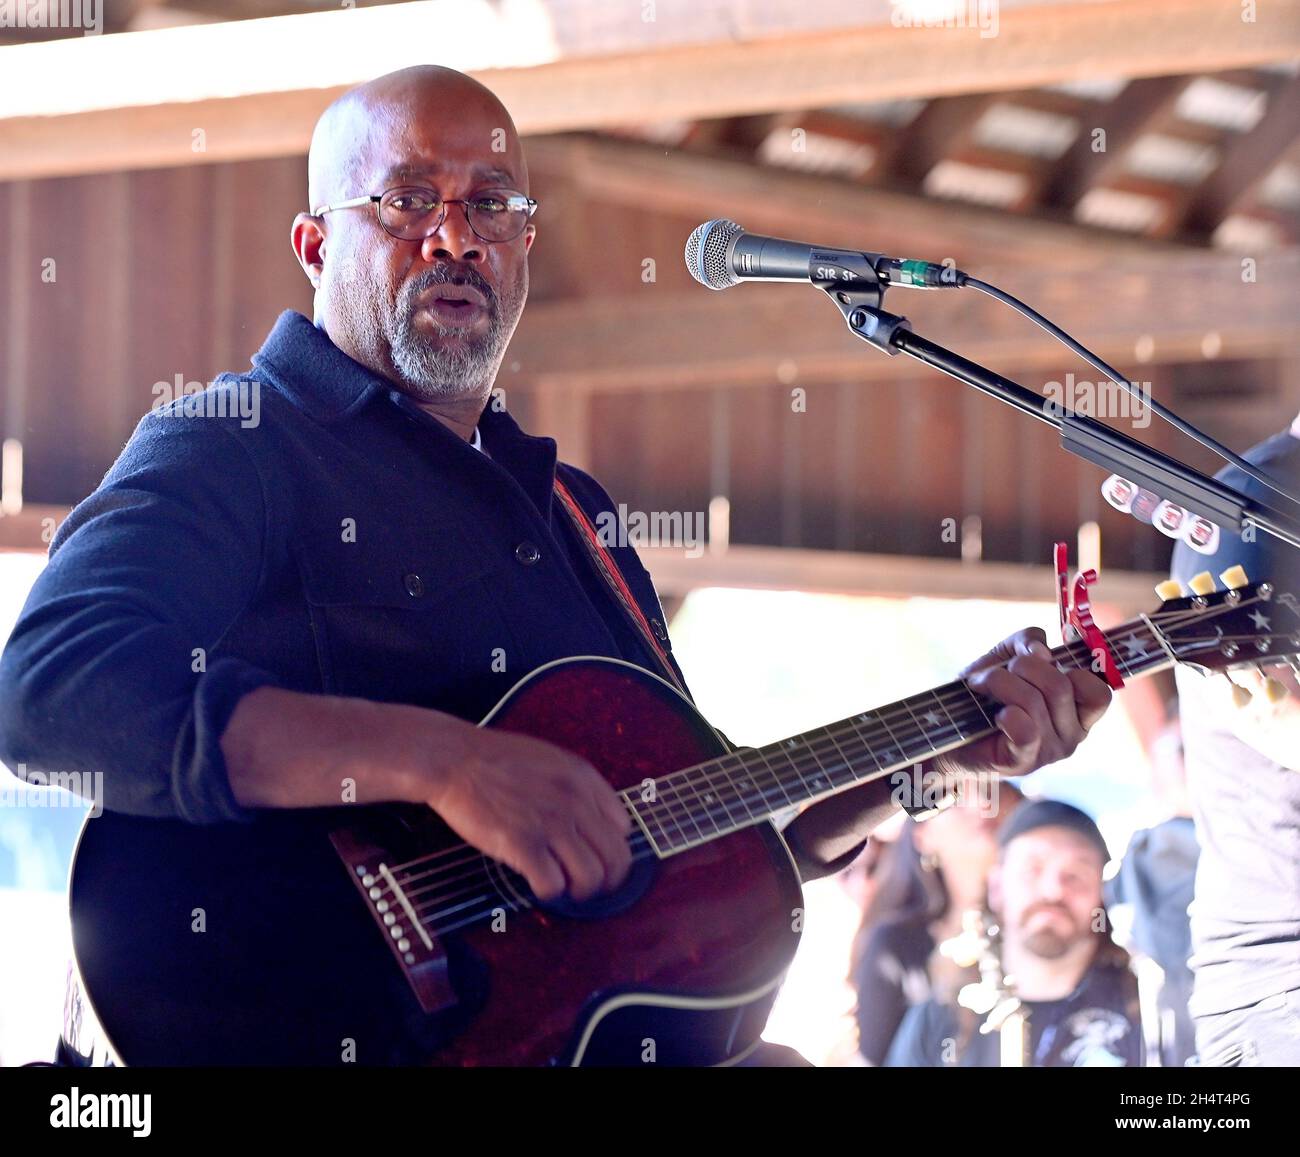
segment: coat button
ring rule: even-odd
[[[650,621],[650,625],[653,635],[661,642],[667,642],[668,638],[668,633],[664,625],[659,619],[655,618]]]
[[[523,565],[530,566],[538,562],[541,556],[539,548],[530,542],[523,542],[516,547],[515,554],[517,561]]]
[[[418,574],[411,573],[406,575],[404,579],[405,588],[410,596],[417,598],[422,597],[424,593],[424,584],[421,578]]]

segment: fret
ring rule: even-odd
[[[791,765],[797,774],[799,774],[794,755],[790,755],[790,750],[796,750],[800,747],[803,736],[790,738],[783,742],[789,750],[782,749],[781,754]],[[793,806],[795,802],[787,791],[781,775],[772,770],[769,762],[764,754],[764,761],[786,800],[787,804]]]
[[[829,783],[834,786],[833,781],[829,779],[830,774],[817,754],[811,741],[806,740],[804,746],[816,765],[818,773],[810,782],[796,766],[796,772],[799,776],[805,792],[810,798],[820,794],[827,789],[825,785]]]
[[[680,789],[680,781],[674,777],[674,781],[667,780],[661,781],[665,786],[663,790],[658,791],[659,806],[674,808],[668,812],[668,816],[677,830],[681,846],[689,846],[690,841],[677,816],[675,806],[667,797],[670,790],[677,798],[676,804],[685,808],[685,801],[681,800]],[[678,842],[669,837],[670,845]]]
[[[753,778],[748,763],[742,760],[740,768],[746,774],[744,778],[738,779],[733,777],[732,781],[737,793],[737,797],[744,806],[752,820],[762,818],[776,809],[772,808],[768,803],[766,791],[759,789]],[[760,813],[756,814],[753,809],[749,800],[739,793],[748,788],[758,793],[762,807]],[[778,776],[772,768],[763,749],[759,747],[758,751],[767,767],[768,773],[779,782]]]
[[[696,800],[696,806],[705,809],[706,816],[720,834],[733,830],[738,826],[736,819],[727,803],[730,785],[725,766],[725,761],[736,758],[734,752],[697,766],[694,771],[703,775],[702,780],[698,774],[692,784]],[[718,814],[718,806],[722,811],[722,823]]]
[[[707,838],[704,831],[701,827],[697,816],[701,810],[697,805],[701,795],[696,784],[687,779],[682,785],[689,788],[693,798],[689,798],[684,801],[687,815],[699,836],[700,842],[705,842]],[[713,824],[714,835],[722,834],[722,829],[709,811],[704,811],[703,814],[706,819]]]
[[[888,734],[893,747],[897,749],[900,756],[899,764],[909,762],[910,758],[905,748],[897,739],[884,716],[889,707],[885,707],[875,712],[875,717]],[[884,752],[888,764],[892,765],[896,762],[888,759],[889,753],[888,749]]]
[[[947,708],[942,698],[937,689],[931,691],[930,694],[944,714],[953,730],[955,738],[964,740],[966,737],[961,729],[953,719]]]
[[[875,763],[879,772],[883,773],[887,769],[881,763],[873,748],[863,735],[858,723],[870,719],[870,713],[863,713],[856,716],[850,717],[848,721],[853,728],[858,737],[859,741]]]
[[[643,811],[641,806],[635,804],[637,813],[652,843],[661,854],[673,847],[673,841],[667,832],[657,811],[658,803],[650,803]],[[652,819],[658,829],[661,839],[655,839],[649,829],[649,823]]]
[[[844,751],[835,737],[834,732],[835,725],[831,725],[823,729],[838,753],[850,775],[854,781],[860,780],[860,776],[857,773],[854,767],[854,761],[845,755]]]
[[[802,796],[806,797],[809,793],[807,784],[797,762],[789,752],[783,748],[780,753],[786,761],[788,768],[798,780],[798,790]],[[787,800],[790,796],[785,792]],[[794,745],[798,745],[797,739]],[[791,742],[787,739],[786,743]],[[784,786],[782,789],[784,794]]]
[[[929,754],[933,755],[939,746],[931,742],[928,735],[910,706],[910,700],[905,698],[901,702],[907,712],[919,734],[921,741],[929,747]]]
[[[993,721],[989,716],[982,703],[979,696],[962,680],[959,684],[965,691],[970,700],[975,705],[989,730],[993,731],[997,730],[996,726]]]
[[[752,750],[763,760],[767,773],[779,784],[780,780],[778,774],[772,767],[764,747],[759,747]],[[746,802],[746,809],[749,813],[751,819],[756,818]],[[742,757],[742,766],[745,766],[745,762]]]
[[[715,801],[721,804],[729,826],[732,831],[740,826],[727,803],[727,794],[731,785],[724,768],[720,766],[722,760],[712,762],[720,764],[716,769],[723,777],[721,788],[714,780],[713,772],[709,771],[710,763],[700,765],[708,782],[708,791],[701,796],[702,801],[711,807]],[[737,753],[733,752],[723,759],[736,757]],[[718,823],[714,818],[715,827]]]

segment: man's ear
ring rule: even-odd
[[[325,237],[321,218],[301,212],[296,215],[291,230],[291,244],[297,259],[314,287],[319,287],[322,274],[325,255]]]
[[[529,252],[536,236],[536,225],[530,224],[526,226],[524,233],[525,247],[525,253]]]

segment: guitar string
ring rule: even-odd
[[[709,792],[697,790],[702,787],[719,788],[713,779],[714,773],[724,775],[739,769],[745,758],[763,754],[763,748],[752,748],[728,753],[702,764],[655,779],[656,803],[648,807],[638,807],[632,796],[639,794],[636,789],[624,789],[617,793],[625,798],[625,803],[644,819],[653,819],[667,836],[663,822],[666,818],[682,831],[679,821],[692,800],[702,800]],[[864,743],[856,727],[849,725],[835,733],[828,728],[825,736],[807,742],[802,746],[809,751],[819,748],[828,753],[834,737],[851,738],[858,743]],[[469,846],[462,844],[451,849],[392,866],[388,870],[395,872],[442,857]],[[934,701],[945,707],[966,701],[972,693],[962,685],[957,685],[961,693],[949,693],[945,701],[934,697]],[[752,765],[753,774],[771,778],[779,786],[775,770]],[[899,710],[889,717],[896,722],[903,720],[907,713]],[[939,731],[953,730],[959,732],[960,728],[951,723],[935,729]],[[697,773],[696,780],[676,779],[687,772]],[[694,789],[693,797],[684,796],[681,791],[684,786]],[[737,767],[727,768],[719,765],[733,759],[737,760]],[[420,873],[408,873],[405,879],[416,880],[422,878]],[[703,770],[710,765],[715,765],[715,772]],[[905,756],[905,745],[897,744]],[[837,721],[832,727],[838,727],[844,721]],[[697,779],[700,772],[704,777],[704,782]],[[727,780],[728,785],[734,785],[736,780]],[[763,794],[773,791],[769,786]],[[787,797],[788,804],[793,807],[793,802]]]
[[[788,749],[777,746],[788,741],[782,740],[755,748],[741,749],[666,775],[655,780],[658,796],[660,784],[674,791],[678,798],[665,800],[667,811],[664,807],[640,808],[637,814],[658,820],[663,815],[673,819],[672,809],[688,802],[677,790],[676,779],[703,770],[706,778],[712,783],[713,776],[705,769],[715,765],[720,765],[729,760],[744,762],[745,758],[756,754],[763,756],[768,748],[773,749],[771,754],[785,753]],[[968,701],[978,704],[975,694],[965,683],[954,681],[943,688],[908,697],[902,704],[929,696],[928,702],[932,709],[935,704],[944,707]],[[860,730],[854,721],[863,718],[861,714],[831,723],[820,729],[826,734],[813,740],[805,741],[804,748],[828,750],[826,744],[842,737],[855,739],[859,743],[863,742]],[[873,718],[885,724],[887,731],[889,721],[899,722],[908,719],[915,723],[915,715],[908,706],[904,706],[887,714],[875,713]],[[461,844],[452,849],[390,866],[390,871],[396,872],[420,863],[438,859],[468,845]],[[1071,659],[1077,661],[1082,658],[1091,658],[1091,654],[1080,640],[1057,649],[1064,652]],[[950,716],[948,724],[937,726],[935,730],[940,733],[952,729],[959,738],[962,728],[953,723]],[[757,773],[775,777],[773,770],[754,767]],[[636,789],[628,788],[618,793],[625,796],[636,795]],[[717,766],[717,772],[724,773],[736,770]],[[626,802],[632,806],[636,805],[630,797]],[[1142,632],[1139,629],[1131,633],[1133,637]],[[942,697],[937,693],[940,689],[946,691]],[[684,781],[683,786],[695,786]],[[896,744],[901,750],[904,744]],[[701,798],[697,791],[695,798]],[[407,878],[420,878],[416,875]]]
[[[729,760],[737,760],[743,762],[744,758],[756,754],[762,755],[765,748],[774,748],[772,753],[777,754],[777,744],[767,744],[757,748],[749,748],[727,753],[698,765],[672,772],[655,780],[656,796],[663,795],[664,801],[662,805],[638,809],[638,814],[652,819],[673,818],[673,809],[690,802],[681,795],[676,780],[689,774],[702,772],[713,787],[713,775],[706,769],[713,765],[719,774],[737,770],[719,766]],[[826,741],[841,737],[850,737],[862,743],[860,730],[851,720],[860,719],[861,715],[856,715],[847,720],[836,721],[824,727],[825,736],[814,741],[807,741],[807,747],[825,747]],[[936,692],[929,692],[930,701],[944,707],[971,699],[974,694],[965,684],[956,682],[945,685],[946,695],[941,698]],[[914,717],[906,707],[886,715],[878,712],[874,718],[886,724],[891,721],[899,722],[910,717],[914,721]],[[390,866],[390,871],[399,871],[419,863],[438,858],[450,853],[453,849]],[[636,795],[636,789],[623,789],[619,794],[628,797]],[[754,767],[755,773],[773,775],[772,770]],[[624,801],[635,808],[635,801],[630,797]],[[948,726],[938,726],[937,731],[949,730]],[[696,786],[683,779],[682,786]],[[667,797],[668,791],[672,791],[676,797],[671,799]],[[700,798],[698,791],[695,798]],[[1079,657],[1072,654],[1071,658]],[[957,731],[961,728],[952,727]]]
[[[432,905],[441,905],[441,909],[433,914],[432,920],[437,921],[478,900],[486,898],[481,895],[475,896],[469,894],[479,889],[485,884],[499,895],[499,889],[495,888],[490,879],[485,878],[487,865],[490,861],[480,853],[473,858],[478,859],[478,870],[447,880],[437,881],[423,888],[413,889],[407,893],[409,899],[410,895],[426,892],[437,886],[440,890],[426,902],[421,902],[416,908],[417,912],[427,912]],[[447,885],[457,883],[465,878],[471,881],[468,890],[463,890],[456,892],[447,892]],[[771,793],[771,788],[763,793],[764,803],[771,803],[767,798]],[[451,908],[445,906],[452,900],[462,901]],[[991,733],[996,728],[990,727],[984,733]],[[972,714],[971,719],[978,727],[978,722]],[[887,773],[887,769],[882,769],[878,774]],[[514,873],[510,874],[515,875],[522,883],[522,878]],[[972,739],[976,736],[972,735],[966,738]],[[636,839],[635,843],[641,843],[640,839]],[[644,857],[636,856],[637,860]],[[448,869],[453,866],[447,865]]]
[[[480,853],[472,853],[468,860],[464,859],[444,865],[438,871],[418,874],[412,873],[407,874],[405,882],[410,882],[428,876],[444,875],[449,870],[453,870],[457,867],[462,866],[477,860],[486,862],[487,858]],[[1077,661],[1081,657],[1078,653],[1081,649],[1086,657],[1091,658],[1091,653],[1077,641],[1060,649],[1065,655]],[[813,754],[814,761],[821,773],[833,776],[834,772],[824,766],[816,755],[816,749],[820,747],[825,750],[825,740],[818,740],[817,742],[807,744]],[[430,888],[457,882],[468,877],[463,875],[458,877],[429,884],[421,888],[412,889],[405,893],[409,896],[413,894],[421,894],[428,892]],[[751,811],[747,821],[740,825],[736,825],[730,810],[726,808],[726,819],[732,830],[736,830],[740,827],[747,826],[752,822],[761,822],[762,819],[767,818],[765,814],[755,817]],[[970,732],[971,728],[958,726],[949,715],[950,725],[954,733],[954,737],[967,741],[971,741],[979,737],[974,734],[963,736],[961,731],[966,730]],[[430,899],[432,903],[440,903],[450,899],[459,899],[465,892],[448,894],[444,892]],[[789,793],[784,791],[784,786],[779,777],[774,774],[769,766],[767,774],[772,778],[776,786],[785,796],[789,803]],[[705,818],[715,826],[715,836],[722,834],[717,822],[719,817],[712,810],[705,813]],[[1135,629],[1126,634],[1120,630],[1113,633],[1116,640],[1120,639],[1136,637],[1141,631],[1135,623]],[[783,757],[789,762],[791,767],[802,777],[802,771],[800,767],[800,761],[791,760],[785,749],[776,749],[781,751]],[[758,793],[764,804],[770,807],[772,801],[769,797],[773,794],[773,789],[769,787]],[[978,701],[970,690],[963,684],[953,684],[952,688],[966,691],[969,698],[979,706]],[[915,723],[915,714],[905,707],[905,711],[896,711],[889,717],[900,719],[906,714],[910,714]],[[987,713],[981,710],[981,714],[984,718],[984,722],[990,725],[982,731],[984,735],[996,730],[987,717]],[[457,849],[450,849],[442,853],[436,853],[433,858],[443,857],[449,852],[458,851],[462,849],[468,850],[468,845],[462,845]],[[634,843],[641,843],[643,834],[638,829],[634,834]],[[855,779],[861,779],[853,771],[849,761],[845,758],[844,763]],[[674,808],[679,805],[686,806],[687,801],[679,799],[670,802]],[[682,836],[687,834],[674,816],[674,822]],[[696,828],[702,839],[707,839],[702,828],[695,822]],[[880,767],[878,762],[878,771],[872,776],[885,773],[890,769]],[[898,744],[901,751],[905,756],[909,755],[904,744]],[[1190,616],[1203,617],[1203,612],[1186,612]],[[420,903],[418,910],[427,910],[429,903]],[[1120,662],[1121,666],[1128,666],[1128,660],[1121,658]],[[940,702],[938,695],[931,694],[930,698],[935,701]],[[970,719],[978,726],[980,722],[971,714]],[[481,873],[471,871],[470,877],[478,877]],[[1217,637],[1211,641],[1217,643],[1223,641],[1222,637]],[[827,736],[833,740],[834,733],[828,729]],[[693,842],[688,837],[686,846],[691,846]],[[811,766],[807,765],[807,760],[803,761],[808,770],[811,770]],[[746,802],[742,797],[739,801],[743,806]],[[741,755],[748,754],[746,752],[728,754]],[[945,726],[938,730],[945,731],[949,728]],[[843,760],[843,754],[840,750],[839,757]],[[1129,658],[1137,658],[1132,653]],[[667,834],[666,830],[661,827],[662,831]],[[1166,619],[1173,616],[1165,615]],[[700,794],[696,792],[696,799]],[[746,804],[746,811],[750,810]],[[846,734],[842,730],[840,734]],[[754,751],[759,749],[748,749]],[[654,854],[651,847],[651,854]],[[814,779],[814,783],[818,782]]]
[[[480,861],[468,872],[450,879],[438,879],[418,888],[409,888],[406,881],[402,883],[402,889],[408,900],[423,895],[433,889],[441,889],[432,896],[411,905],[417,913],[427,912],[431,906],[444,904],[452,900],[461,900],[469,893],[481,887],[488,860],[482,853],[476,853],[467,860],[458,861],[455,865],[447,865],[435,873],[411,874],[407,875],[407,881],[413,881],[430,875],[435,876],[444,875],[449,868],[465,865],[474,861]],[[978,738],[980,734],[988,734],[996,730],[986,714],[980,707],[974,693],[963,685],[959,685],[967,692],[966,696],[979,711],[978,717],[967,708],[967,715],[961,716],[963,725],[958,725],[946,710],[949,720],[948,726],[941,729],[947,731],[950,727],[955,733],[954,737],[966,741]],[[865,779],[854,772],[850,762],[836,743],[837,758],[843,761],[853,778],[859,782],[880,777],[895,769],[893,764],[881,765],[874,752],[870,752],[878,765],[874,772],[867,771]],[[834,783],[834,771],[826,766],[815,753],[817,747],[825,748],[825,744],[820,742],[815,743],[809,742],[804,745],[813,751],[814,764],[819,772],[819,776],[811,781],[815,784],[818,778],[830,778]],[[733,830],[739,830],[744,827],[754,825],[767,817],[766,811],[758,816],[754,815],[747,804],[742,800],[750,814],[743,824],[736,825],[728,809],[727,820]],[[446,892],[445,886],[463,881],[470,881],[469,888],[456,892]],[[767,798],[773,794],[773,788],[769,787],[762,790],[759,794],[766,808],[770,809],[772,800]],[[776,786],[786,797],[787,803],[791,803],[789,795],[769,765],[768,773],[776,782]],[[718,827],[717,816],[711,811],[706,814],[706,818],[715,824],[715,837],[724,833]],[[645,842],[650,854],[655,855],[653,847],[648,841],[643,841],[644,834],[637,828],[635,835],[643,838],[634,842]],[[709,839],[696,822],[695,826],[703,842]],[[791,765],[802,778],[802,774],[799,770],[798,762],[790,760]],[[898,744],[901,753],[907,756],[904,744]],[[633,854],[633,862],[645,857]],[[915,715],[910,710],[907,712],[915,722]],[[901,718],[904,712],[895,712],[896,716]],[[442,914],[435,912],[435,917]],[[936,745],[929,744],[930,749]],[[1070,656],[1079,659],[1078,655]],[[969,734],[963,735],[963,730]],[[464,907],[464,903],[457,906]]]
[[[459,904],[455,908],[441,910],[428,919],[422,919],[421,922],[426,928],[431,927],[440,935],[454,932],[477,923],[500,909],[503,902],[512,910],[516,911],[529,909],[534,906],[524,898],[518,901],[501,897],[490,879],[485,879],[484,883],[496,893],[495,905],[491,896],[476,896]],[[445,919],[456,911],[473,903],[480,899],[487,899],[489,907],[476,911],[453,923],[445,923]],[[1215,645],[1215,640],[1207,640],[1206,645],[1211,646]],[[487,857],[481,857],[486,866]]]
[[[936,693],[929,694],[927,703],[918,704],[918,708],[935,702],[943,706],[949,721],[946,725],[938,726],[932,734],[941,734],[949,730],[954,732],[953,738],[968,741],[978,737],[969,724],[973,723],[976,728],[984,727],[983,733],[987,734],[996,730],[973,692],[963,683],[949,684],[950,690],[946,697],[947,702]],[[835,771],[826,767],[816,753],[819,748],[829,753],[827,739],[836,747],[838,760],[842,760],[854,779],[862,780],[853,770],[850,761],[846,759],[835,741],[835,732],[831,729],[837,725],[832,725],[826,731],[826,738],[808,742],[804,744],[813,754],[813,763],[809,764],[807,760],[794,760],[789,757],[787,749],[781,748],[776,749],[802,779],[801,762],[806,765],[807,770],[811,770],[813,765],[817,767],[821,776],[830,776],[833,783]],[[467,878],[463,875],[449,880],[443,880],[428,884],[421,888],[409,888],[410,883],[428,876],[445,875],[446,871],[478,860],[480,871],[470,871],[468,878],[482,879],[484,873],[482,869],[486,867],[487,858],[481,853],[473,853],[468,860],[463,859],[454,863],[443,865],[437,872],[415,873],[407,873],[400,885],[407,898],[428,892],[430,888],[444,886]],[[962,717],[962,725],[957,723],[946,709],[947,704],[953,702],[954,696],[958,700],[968,699],[979,711],[980,718],[976,718],[975,714],[967,709],[967,714]],[[1078,641],[1059,649],[1065,656],[1077,662],[1082,656],[1091,659],[1091,653]],[[415,907],[417,911],[427,911],[431,903],[441,904],[453,899],[460,899],[467,893],[448,893],[444,891]],[[740,825],[736,825],[730,809],[726,809],[726,820],[733,830],[763,820],[767,815],[755,816],[742,797],[739,801],[750,812],[746,822]],[[884,719],[891,718],[898,720],[909,718],[915,725],[916,715],[908,704],[909,700],[903,700],[901,710],[894,710],[891,714],[877,717]],[[774,781],[776,788],[786,796],[787,803],[793,803],[780,778],[769,765],[765,773]],[[769,787],[762,790],[758,795],[769,808],[772,801],[768,798],[773,794],[773,788]],[[719,834],[718,823],[718,815],[714,814],[715,809],[705,813],[706,820],[713,823],[715,828],[715,835]],[[637,828],[634,832],[634,843],[645,842],[651,854],[655,854],[648,841],[644,841],[644,834]],[[887,774],[890,768],[880,764],[877,758],[877,771],[871,774],[873,778],[882,774]],[[687,806],[688,802],[680,797],[677,799],[668,801],[672,807]],[[895,744],[906,758],[914,758],[908,754],[906,742]],[[745,752],[729,753],[729,755],[745,755],[756,751],[762,754],[761,749],[750,749]],[[674,823],[682,836],[686,834],[678,819],[674,816]],[[703,830],[698,823],[692,820],[701,838],[706,838]],[[926,699],[925,692],[920,696],[913,696],[908,699]],[[840,735],[847,735],[849,729],[840,729]],[[856,724],[851,722],[850,729],[858,732]],[[875,759],[876,757],[870,746],[864,744]],[[926,745],[931,750],[937,745],[930,743]],[[697,799],[701,798],[698,790],[695,794]],[[661,825],[661,830],[666,836],[667,832]],[[857,741],[862,742],[859,733]],[[1116,637],[1124,637],[1117,632]],[[928,713],[933,713],[932,705]],[[438,857],[447,853],[437,853]],[[399,869],[407,865],[397,865]],[[719,771],[727,770],[719,767]],[[471,889],[479,885],[475,883]],[[767,762],[765,754],[763,761]],[[713,776],[708,776],[710,782]],[[963,731],[970,733],[963,735]],[[762,769],[757,769],[762,774]]]
[[[468,861],[463,859],[455,863],[444,865],[437,873],[407,874],[406,882],[432,874],[443,874],[448,870],[459,866],[463,866],[476,859],[480,861],[481,873],[470,872],[470,876],[479,876],[491,889],[496,890],[487,872],[488,858],[481,853],[476,853],[470,857]],[[1053,658],[1068,658],[1077,661],[1082,657],[1091,660],[1092,654],[1083,641],[1077,640],[1053,652]],[[976,696],[965,684],[960,682],[948,685],[952,691],[964,691],[966,695],[957,695],[957,698],[969,697],[980,709],[980,713],[989,726],[984,730],[983,734],[988,734],[996,731],[996,727],[992,725]],[[1118,642],[1136,637],[1149,629],[1145,623],[1134,623],[1133,629],[1126,631],[1122,629],[1112,632],[1111,637]],[[888,716],[876,716],[881,719],[891,718],[896,719],[903,719],[905,715],[910,715],[914,724],[917,718],[908,705],[911,699],[925,698],[925,692],[918,696],[913,696],[906,700],[899,701],[904,710],[895,710]],[[1206,610],[1189,610],[1184,612],[1174,612],[1161,615],[1158,611],[1155,616],[1163,619],[1168,626],[1169,621],[1180,616],[1184,618],[1199,618],[1203,619],[1207,617]],[[441,893],[432,898],[427,902],[420,904],[415,910],[419,911],[427,911],[431,904],[443,904],[452,899],[458,899],[467,894],[463,891],[458,894]],[[821,770],[824,776],[834,774],[822,765],[820,760],[816,758],[815,751],[817,747],[825,747],[825,739],[819,739],[808,743],[804,745],[814,752],[814,762]],[[732,830],[736,830],[740,827],[749,826],[755,822],[761,822],[766,816],[753,817],[752,811],[748,822],[736,826],[728,808],[727,813],[727,820]],[[689,776],[685,773],[696,772],[712,764],[719,762],[725,762],[728,757],[724,756],[721,761],[709,761],[705,764],[694,768],[684,769],[673,776],[683,776],[689,785]],[[956,734],[953,738],[961,738],[971,742],[980,736],[972,734],[966,737],[961,735],[963,728],[958,726],[949,715],[949,725]],[[633,844],[645,842],[651,856],[656,854],[649,842],[644,840],[644,834],[639,829],[634,831],[631,841]],[[786,797],[787,801],[792,803],[780,779],[769,766],[767,773]],[[1205,640],[1206,645],[1212,645],[1217,646],[1237,636],[1215,636],[1214,638]],[[1128,674],[1133,672],[1128,660],[1139,657],[1131,653],[1128,658],[1120,657],[1116,658],[1119,666],[1129,668]],[[784,755],[784,750],[776,747],[775,751],[781,751],[795,771],[802,778],[802,773],[799,766],[800,761],[792,760],[788,755]],[[770,806],[771,802],[768,798],[772,793],[772,788],[766,788],[759,794],[765,805]],[[741,752],[728,753],[728,756],[741,756],[753,753],[763,754],[761,749],[747,749]],[[462,845],[457,849],[448,849],[442,853],[438,853],[424,859],[438,858],[463,848],[467,849],[469,845]],[[870,778],[876,778],[880,775],[888,773],[888,768],[880,767],[877,759],[878,767],[877,773],[870,773]],[[676,800],[669,801],[672,806],[687,806],[688,802],[680,797]],[[834,724],[825,729],[826,737],[833,741],[835,732],[830,729],[838,726]],[[703,841],[707,839],[703,830],[692,816],[692,820]],[[711,812],[706,812],[705,817],[717,827],[717,817]],[[942,704],[944,702],[936,693],[930,692],[929,699]],[[685,836],[685,831],[674,816],[674,822],[681,834]],[[413,890],[417,893],[427,892],[429,888],[437,885],[429,885],[425,887]],[[844,760],[846,766],[855,779],[860,778],[853,772],[848,760]],[[450,881],[443,881],[442,884],[452,883],[467,878],[464,876],[459,876]],[[904,756],[908,755],[904,744],[896,744]],[[435,921],[441,915],[446,915],[450,912],[444,908],[444,912],[434,914]],[[1239,609],[1244,605],[1250,605],[1246,602],[1238,604],[1230,609]],[[458,905],[457,908],[464,907],[466,903],[473,903],[473,898]],[[948,730],[948,726],[938,728],[940,732]],[[847,735],[847,731],[842,729],[838,732],[842,735]],[[695,794],[695,799],[701,798],[698,790]],[[691,846],[693,842],[688,839],[686,846]],[[948,694],[948,701],[952,702],[952,695]],[[839,752],[839,758],[843,760],[843,753]],[[666,830],[661,826],[661,830],[666,835]],[[1152,642],[1158,641],[1152,635]],[[868,745],[868,752],[874,755]],[[719,767],[718,771],[725,771],[724,768]],[[410,863],[418,863],[423,861],[417,860]],[[706,777],[711,780],[711,776],[706,773]],[[854,719],[860,719],[862,716],[855,716]],[[857,730],[856,726],[851,725],[853,730]],[[743,797],[739,802],[745,804]],[[501,865],[503,869],[509,871],[504,865]],[[1253,636],[1241,636],[1248,639]],[[634,858],[646,858],[643,856],[638,856]],[[403,890],[405,893],[405,886],[403,882]],[[1152,652],[1153,657],[1158,653]],[[974,720],[973,713],[970,718]],[[1078,652],[1083,651],[1082,656]],[[745,810],[749,810],[747,804]],[[715,836],[721,832],[715,832]],[[519,875],[512,872],[513,875]],[[474,890],[473,886],[470,891]]]

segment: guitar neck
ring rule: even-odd
[[[742,749],[621,793],[660,856],[671,855],[769,819],[786,810],[891,774],[995,732],[994,716],[1000,707],[959,680],[761,747]],[[1174,665],[1148,620],[1142,617],[1107,633],[1118,667],[1127,679]],[[1097,670],[1093,654],[1082,641],[1052,649],[1053,660],[1061,670]]]

